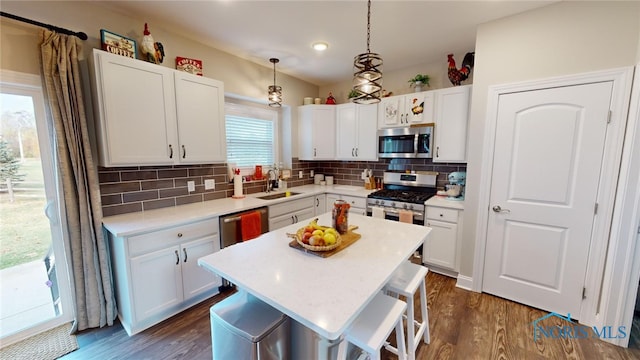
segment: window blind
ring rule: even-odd
[[[274,123],[277,118],[277,113],[273,111],[239,106],[237,105],[227,111],[225,118],[226,124],[227,158],[227,162],[234,163],[239,167],[251,167],[255,165],[262,165],[269,166],[274,164]]]

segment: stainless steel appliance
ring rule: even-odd
[[[413,213],[413,224],[424,225],[425,213],[425,201],[437,193],[436,184],[437,172],[422,172],[415,174],[385,172],[383,176],[383,189],[374,192],[368,195],[367,202],[367,215],[372,216],[374,207],[382,210],[386,219],[399,221],[399,210],[411,210]]]
[[[432,158],[432,140],[433,126],[429,125],[420,126],[397,128],[393,128],[378,130],[377,134],[378,138],[378,157],[383,158]]]
[[[261,234],[269,231],[268,224],[268,207],[263,207],[250,210],[224,215],[219,218],[220,238],[220,248],[222,248],[233,245],[242,241],[241,224],[241,215],[250,213],[254,211],[259,211],[261,215],[261,225],[260,230]],[[231,284],[226,279],[222,279],[222,285],[220,289],[230,288]]]
[[[255,209],[224,215],[219,218],[220,236],[220,249],[237,243],[242,242],[241,225],[241,215],[253,212],[254,211],[260,211],[261,215],[261,233],[265,233],[268,232],[268,207],[263,207]]]

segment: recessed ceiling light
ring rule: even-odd
[[[317,42],[312,45],[312,47],[317,51],[323,51],[327,49],[328,48],[328,44],[324,42]]]

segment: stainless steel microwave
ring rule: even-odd
[[[432,158],[433,126],[420,126],[416,127],[390,128],[378,130],[377,134],[378,140],[378,158]]]

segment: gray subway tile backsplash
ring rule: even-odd
[[[98,168],[103,214],[107,216],[168,207],[229,197],[233,196],[233,184],[229,183],[226,164],[218,163],[202,165],[159,166],[150,166],[115,168]],[[289,187],[313,184],[313,179],[308,175],[311,169],[314,173],[334,176],[334,183],[342,185],[365,186],[360,176],[363,169],[372,169],[374,177],[381,177],[384,171],[438,171],[437,187],[442,189],[447,182],[447,174],[454,171],[466,171],[466,164],[435,164],[429,159],[381,159],[377,161],[356,162],[352,161],[305,161],[294,159],[291,171],[292,177],[288,182]],[[243,183],[243,189],[247,195],[264,191],[266,186],[265,180]],[[205,190],[203,182],[207,179],[215,179],[215,190]],[[188,193],[187,181],[195,181],[195,192]],[[298,171],[304,171],[304,179],[298,179]]]

